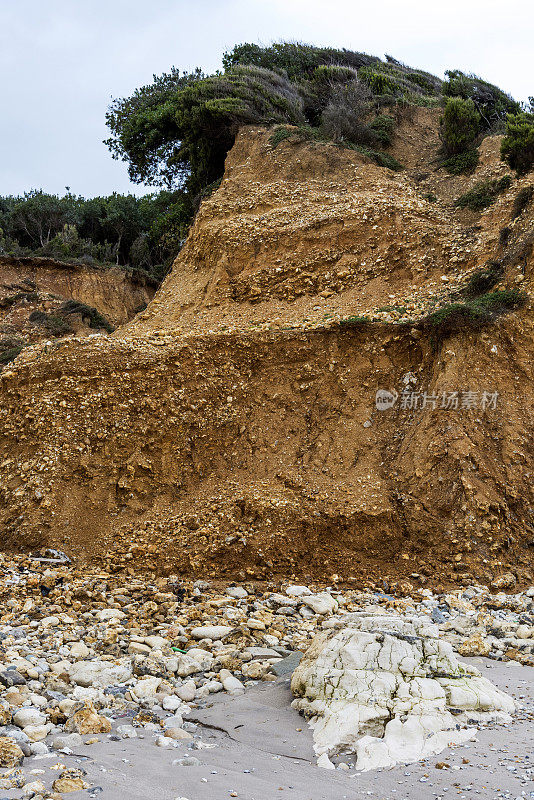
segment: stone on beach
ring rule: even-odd
[[[515,707],[513,700],[482,677],[476,668],[458,662],[450,644],[439,639],[438,627],[421,619],[394,615],[374,616],[352,613],[339,627],[316,635],[293,675],[291,687],[296,699],[292,704],[308,718],[313,731],[316,754],[320,757],[342,751],[357,754],[356,767],[361,770],[392,766],[400,762],[411,762],[439,752],[451,744],[457,744],[472,739],[477,729],[472,726],[489,722],[509,722]]]
[[[234,628],[222,625],[217,625],[213,626],[208,626],[196,627],[192,629],[191,634],[194,639],[200,640],[205,639],[218,640],[222,639],[230,633],[231,633]]]
[[[94,706],[91,702],[87,702],[69,718],[65,724],[65,730],[69,732],[82,734],[107,733],[111,730],[111,723],[106,717],[99,715]]]
[[[0,736],[0,767],[5,768],[10,768],[18,766],[24,761],[24,755],[22,750],[18,743],[12,737]]]

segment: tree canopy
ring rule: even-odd
[[[160,191],[141,198],[120,194],[86,199],[67,193],[62,197],[35,190],[20,197],[0,197],[0,252],[32,253],[128,265],[162,275],[178,251],[200,201],[223,176],[225,158],[240,126],[247,124],[277,125],[278,139],[287,137],[281,126],[297,125],[306,136],[362,150],[383,167],[402,168],[386,151],[394,136],[396,108],[415,105],[444,107],[442,137],[449,170],[459,172],[474,168],[478,160],[477,144],[483,135],[509,124],[502,155],[520,172],[532,165],[533,114],[524,110],[505,92],[476,76],[450,69],[445,81],[422,70],[411,68],[388,54],[384,61],[374,56],[348,50],[282,41],[266,47],[251,43],[238,44],[223,56],[223,70],[207,76],[200,68],[185,73],[174,67],[128,97],[114,99],[106,115],[110,135],[106,142],[114,158],[125,161],[132,181],[157,187]]]
[[[507,120],[506,133],[501,145],[501,154],[504,160],[521,176],[534,168],[534,98],[530,98],[530,110],[525,110],[509,116]]]
[[[383,143],[367,124],[369,113],[400,103],[438,105],[444,97],[461,98],[478,115],[480,131],[489,130],[497,123],[504,123],[507,114],[519,112],[519,105],[499,88],[473,75],[467,75],[458,70],[449,71],[445,82],[429,73],[406,66],[391,56],[382,59],[354,51],[282,41],[267,47],[251,43],[238,44],[223,56],[223,70],[206,76],[200,68],[185,74],[174,68],[168,73],[155,77],[152,83],[137,90],[129,97],[114,100],[108,110],[107,121],[111,134],[107,143],[114,157],[125,160],[132,180],[170,188],[179,186],[192,198],[201,194],[204,188],[222,176],[225,158],[240,125],[284,123],[313,127],[326,137],[351,144],[380,147]]]
[[[47,256],[63,260],[82,260],[87,263],[114,264],[145,270],[158,278],[162,275],[178,251],[186,233],[190,210],[185,208],[182,193],[165,191],[141,197],[117,194],[87,199],[67,193],[62,197],[39,190],[17,197],[10,196],[0,197],[0,254]]]

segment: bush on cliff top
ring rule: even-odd
[[[449,156],[456,155],[472,148],[479,134],[481,127],[481,118],[476,109],[474,102],[470,99],[465,100],[459,97],[454,97],[447,100],[444,113],[441,122],[441,135],[445,151]]]
[[[136,90],[130,97],[114,100],[106,116],[111,135],[107,141],[114,157],[127,161],[132,181],[168,185],[180,184],[186,192],[196,194],[222,174],[225,156],[240,125],[248,123],[270,124],[275,123],[307,124],[332,137],[375,148],[388,143],[392,132],[391,123],[383,119],[368,127],[366,110],[397,102],[419,102],[425,98],[435,100],[442,90],[442,80],[428,73],[410,68],[388,55],[385,62],[376,57],[343,49],[317,47],[305,44],[281,42],[265,47],[251,43],[237,45],[223,56],[224,71],[207,77],[200,69],[185,74],[175,69],[154,79],[153,83]],[[513,108],[513,101],[497,88],[474,77],[451,71],[445,90],[447,95],[455,93],[453,106],[474,109],[467,120],[467,131],[453,132],[453,119],[445,134],[452,153],[457,153],[495,116],[504,115]],[[474,135],[470,126],[479,119],[483,121]],[[368,95],[368,108],[363,100],[366,91]],[[457,119],[459,126],[466,120]]]
[[[501,157],[520,175],[527,174],[534,166],[534,113],[522,111],[508,117],[506,125],[506,134],[501,145]]]

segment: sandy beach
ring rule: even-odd
[[[277,797],[295,800],[349,800],[368,797],[378,800],[426,800],[430,798],[534,798],[533,768],[534,756],[534,669],[509,662],[502,663],[480,658],[467,659],[518,702],[519,708],[512,724],[481,730],[475,742],[449,749],[420,763],[364,773],[351,769],[322,770],[315,765],[311,733],[305,721],[290,706],[289,677],[281,677],[275,683],[254,685],[238,698],[220,694],[211,698],[204,709],[194,710],[188,719],[195,725],[194,739],[170,750],[156,748],[149,732],[143,738],[109,741],[105,736],[100,743],[78,749],[71,755],[56,753],[28,760],[25,772],[43,768],[48,775],[39,775],[45,784],[58,774],[49,768],[60,761],[68,767],[83,767],[92,788],[70,794],[73,799],[87,796],[104,800],[176,800],[222,800],[233,797],[243,800],[270,800]],[[13,791],[2,795],[8,798],[20,797],[20,793]],[[129,721],[125,718],[116,720],[114,727]],[[172,763],[184,758],[184,764]]]

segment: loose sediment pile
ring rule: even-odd
[[[473,271],[497,257],[503,266],[502,286],[529,290],[532,282],[532,208],[511,221],[514,194],[527,178],[518,180],[481,216],[455,209],[451,198],[482,178],[503,175],[495,137],[483,141],[479,173],[471,177],[432,173],[421,186],[420,171],[392,173],[351,150],[290,138],[274,147],[268,130],[246,129],[239,133],[220,188],[202,204],[187,240],[168,277],[144,313],[112,335],[67,340],[26,348],[0,375],[0,522],[4,545],[15,552],[51,545],[95,567],[206,579],[329,581],[334,574],[354,588],[379,577],[396,590],[405,580],[437,589],[491,581],[512,572],[512,589],[532,584],[532,401],[532,317],[527,305],[482,330],[460,330],[442,342],[420,322],[428,311],[454,302]],[[435,147],[440,116],[425,108],[423,132],[433,125]],[[399,397],[391,408],[376,407],[377,390]],[[347,316],[367,319],[365,325],[344,326]],[[505,251],[498,232],[504,225],[509,229]],[[404,145],[417,149],[411,130]],[[432,188],[439,200],[431,203],[426,195]]]
[[[534,665],[534,588],[515,595],[492,594],[480,587],[435,596],[425,589],[411,597],[395,597],[379,591],[359,591],[293,584],[262,586],[247,583],[217,588],[205,582],[179,582],[175,576],[148,581],[98,571],[92,573],[69,564],[61,553],[50,552],[38,557],[2,558],[0,589],[4,611],[0,619],[0,765],[15,768],[28,756],[62,752],[109,737],[143,737],[160,748],[178,748],[182,758],[195,757],[201,731],[187,721],[192,711],[203,707],[214,693],[240,693],[258,681],[273,681],[287,658],[292,669],[303,652],[307,653],[293,680],[294,690],[306,697],[299,702],[305,714],[316,713],[325,724],[320,746],[325,753],[357,740],[353,700],[360,706],[367,690],[368,730],[376,737],[376,728],[391,716],[431,710],[441,726],[418,757],[413,740],[399,748],[397,733],[392,750],[386,735],[387,755],[377,752],[376,742],[362,741],[356,767],[384,765],[388,759],[421,757],[438,743],[460,740],[449,730],[439,734],[455,708],[454,722],[482,724],[490,711],[511,712],[511,705],[473,670],[459,666],[447,641],[471,651],[475,631],[491,657]],[[333,668],[342,681],[331,693]],[[309,702],[319,697],[321,708]],[[489,698],[482,703],[482,688]],[[328,706],[334,698],[339,706]]]

